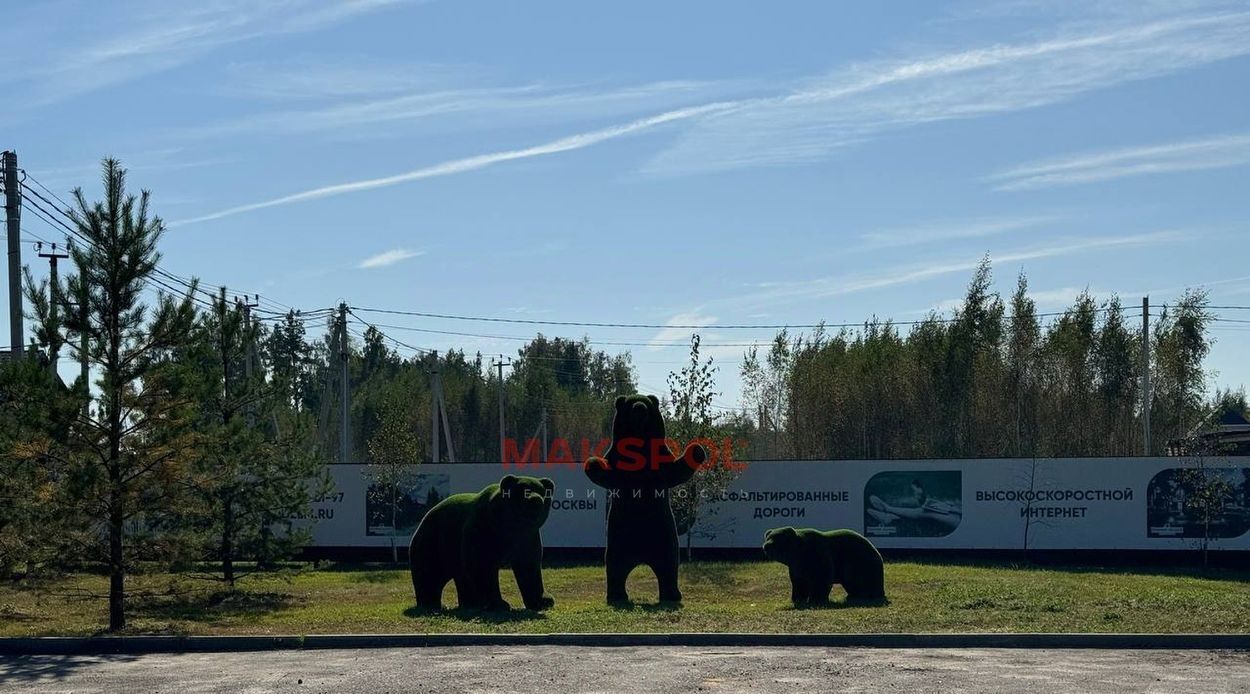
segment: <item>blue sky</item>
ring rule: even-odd
[[[59,0],[8,8],[0,30],[5,106],[0,112],[1,146],[18,150],[21,167],[60,194],[78,185],[97,195],[99,157],[119,156],[170,227],[163,246],[167,270],[310,310],[335,304],[522,319],[698,325],[720,368],[721,405],[737,403],[740,347],[716,345],[769,339],[772,332],[723,330],[723,324],[853,322],[874,315],[908,321],[954,305],[978,260],[988,252],[1002,293],[1025,271],[1042,312],[1061,308],[1083,289],[1136,306],[1144,292],[1161,304],[1204,284],[1217,305],[1250,305],[1246,184],[1250,177],[1250,2],[657,3],[310,0],[99,3]],[[545,334],[630,343],[644,389],[655,392],[684,358],[688,329],[547,328]],[[1250,324],[1217,324],[1213,386],[1245,383]],[[386,329],[414,347],[512,353],[522,341]],[[362,314],[383,324],[529,338],[529,327]],[[30,234],[57,241],[55,231],[29,215],[22,224]]]

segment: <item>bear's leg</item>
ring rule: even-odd
[[[554,606],[554,600],[544,592],[541,564],[542,548],[540,540],[535,536],[528,549],[522,552],[512,560],[513,573],[526,608],[532,610],[541,610]]]
[[[792,602],[796,607],[808,604],[811,594],[811,590],[806,581],[802,580],[792,580],[792,593],[791,598]]]
[[[659,602],[682,602],[682,597],[678,581],[678,561],[675,552],[672,557],[668,556],[652,561],[649,565],[657,577]]]
[[[410,575],[416,601],[419,606],[425,608],[440,609],[440,593],[433,593],[433,600],[430,599],[432,583],[436,582],[439,564],[437,560],[436,549],[427,534],[415,532],[410,540],[409,551],[409,561]],[[445,579],[439,588],[446,583]]]
[[[792,591],[791,598],[793,605],[797,607],[805,605],[809,602],[812,593],[811,586],[807,577],[801,572],[790,566],[789,573],[792,586]]]
[[[481,609],[496,611],[507,611],[511,609],[510,604],[503,599],[500,587],[498,567],[483,568],[481,573],[474,577],[474,583],[478,591],[478,597]]]
[[[427,570],[419,572],[414,572],[413,577],[414,589],[416,594],[417,606],[426,609],[438,610],[442,608],[441,597],[444,588],[449,578],[436,572]]]
[[[607,603],[626,603],[630,601],[626,589],[626,580],[631,571],[636,567],[638,562],[633,558],[609,547],[605,555],[605,561],[607,592]]]
[[[458,575],[453,579],[457,595],[457,605],[461,608],[468,608],[477,607],[480,603],[475,594],[471,582],[467,577]]]
[[[883,571],[877,571],[865,576],[848,577],[848,580],[843,581],[843,586],[846,591],[849,599],[868,601],[879,601],[885,599]]]
[[[810,603],[815,605],[826,604],[829,602],[829,596],[833,585],[831,581],[822,581],[814,584],[811,592],[809,598]]]

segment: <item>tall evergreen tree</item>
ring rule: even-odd
[[[103,161],[104,199],[91,204],[80,188],[74,191],[75,206],[68,213],[84,241],[69,251],[78,274],[67,283],[86,287],[86,311],[79,312],[65,303],[62,313],[70,330],[87,336],[89,357],[100,373],[98,405],[77,420],[71,430],[69,463],[78,468],[72,475],[80,485],[78,490],[107,537],[107,561],[109,576],[109,629],[114,632],[125,627],[125,582],[132,553],[127,541],[130,529],[148,527],[170,496],[171,486],[162,482],[185,475],[186,454],[193,442],[186,434],[190,418],[188,403],[170,395],[162,375],[168,352],[186,341],[195,320],[192,292],[180,298],[158,291],[154,310],[150,311],[140,295],[151,287],[160,257],[156,247],[165,229],[161,219],[150,213],[148,192],[136,196],[126,194],[126,172],[115,159]],[[61,288],[55,290],[62,299],[73,294]]]
[[[290,555],[306,538],[291,525],[291,519],[306,513],[312,496],[323,488],[322,462],[315,453],[316,437],[308,414],[295,411],[265,374],[257,353],[259,326],[246,320],[242,306],[228,304],[223,291],[211,310],[204,313],[190,341],[179,349],[177,363],[185,368],[180,384],[197,403],[196,429],[201,440],[191,473],[184,481],[194,501],[181,508],[179,529],[189,532],[187,542],[199,541],[206,546],[206,554],[219,563],[222,578],[232,589],[240,573],[236,564],[244,558],[257,560],[260,566]]]

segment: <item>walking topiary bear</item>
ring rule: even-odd
[[[511,607],[501,596],[499,572],[503,564],[510,563],[526,609],[539,610],[551,607],[555,602],[544,593],[541,569],[542,547],[539,530],[548,518],[554,485],[550,479],[507,475],[497,484],[489,485],[480,492],[451,495],[428,511],[412,537],[409,550],[411,577],[418,607],[441,610],[441,595],[448,581],[454,581],[459,607],[492,610],[507,610]]]
[[[792,602],[796,607],[827,603],[832,585],[841,584],[850,600],[885,601],[883,560],[880,554],[870,541],[855,531],[843,529],[823,532],[818,530],[783,527],[766,531],[763,551],[768,558],[788,566],[792,587]]]
[[[650,567],[657,577],[659,598],[663,602],[680,602],[682,597],[678,585],[678,538],[668,490],[689,480],[709,456],[702,446],[691,443],[678,458],[670,450],[658,399],[654,396],[632,395],[616,397],[611,446],[604,457],[591,457],[584,465],[585,474],[595,484],[609,490],[605,561],[608,603],[627,603],[626,578],[640,564]]]

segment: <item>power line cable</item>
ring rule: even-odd
[[[64,211],[33,188],[24,189],[59,214],[59,218],[32,200],[32,204],[36,205],[40,210],[57,221],[57,226],[84,242],[90,245],[92,241],[75,228],[78,224],[68,210],[73,208],[62,198],[23,168],[22,172],[26,180],[30,181],[64,206]],[[201,285],[197,285],[187,278],[156,266],[153,270],[168,280],[185,288],[186,292],[198,292],[212,300],[218,296]],[[265,298],[269,303],[290,309],[291,307],[276,300]],[[254,295],[260,301],[261,294],[250,292],[239,292]],[[168,285],[157,282],[168,289]],[[61,218],[67,220],[69,224],[64,223]],[[174,291],[175,294],[184,292]]]
[[[352,309],[366,312],[450,320],[532,325],[542,325],[574,327],[663,329],[724,330],[765,330],[843,328],[856,328],[871,324],[890,325],[920,325],[934,322],[945,323],[959,322],[960,317],[945,318],[933,316],[918,320],[900,321],[875,317],[861,321],[835,323],[831,322],[770,324],[671,324],[544,320],[475,316],[353,306]],[[1037,318],[1066,315],[1067,311],[1036,313]],[[1100,306],[1094,312],[1105,312],[1112,309]]]

